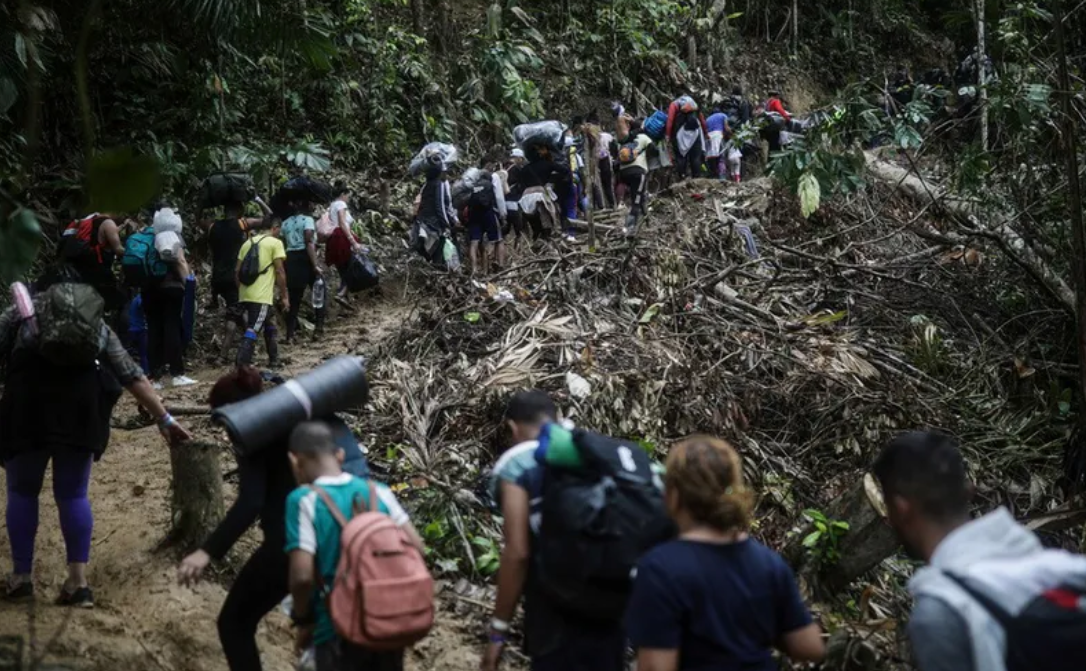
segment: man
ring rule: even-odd
[[[281,239],[281,221],[272,214],[269,218],[269,233],[254,236],[243,244],[239,251],[235,271],[239,288],[240,307],[247,326],[237,354],[237,365],[242,366],[252,365],[258,334],[263,331],[269,359],[269,365],[273,370],[279,366],[277,338],[277,329],[273,312],[276,286],[279,290],[281,306],[284,313],[289,312],[290,306],[286,281],[285,265],[286,253]],[[241,272],[246,256],[255,244],[258,248],[259,274],[251,284],[242,283]]]
[[[225,304],[221,336],[223,340],[221,351],[224,355],[235,342],[239,330],[244,329],[244,318],[238,313],[239,287],[234,273],[239,251],[251,232],[263,228],[264,218],[244,217],[244,203],[234,202],[224,206],[223,219],[205,219],[203,209],[196,215],[200,226],[208,232],[208,241],[212,258],[211,297],[212,305],[218,306],[220,296]],[[255,201],[266,215],[271,215],[271,210],[258,196]]]
[[[872,469],[882,486],[890,523],[909,554],[928,563],[908,583],[915,602],[907,630],[920,671],[1000,671],[1016,667],[1007,665],[1008,652],[1018,656],[1024,651],[1007,647],[1008,631],[1000,625],[991,609],[980,603],[987,600],[1014,618],[1031,611],[1039,600],[1047,604],[1067,595],[1071,604],[1082,603],[1086,584],[1086,558],[1061,551],[1044,549],[1038,539],[1002,508],[971,521],[968,508],[973,489],[967,481],[962,456],[953,438],[929,430],[902,434],[886,445]],[[1082,668],[1081,657],[1069,665],[1060,664],[1058,640],[1039,641],[1045,660],[1029,658],[1026,668],[1051,669]],[[1080,617],[1086,618],[1086,611],[1078,605]],[[1073,605],[1065,614],[1072,616],[1076,612]]]
[[[765,107],[767,112],[777,114],[781,116],[786,124],[791,121],[791,115],[785,108],[779,91],[774,90],[769,92],[769,98]]]

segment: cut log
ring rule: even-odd
[[[872,475],[869,473],[829,504],[824,511],[827,518],[847,522],[848,530],[838,541],[839,560],[832,565],[818,566],[809,560],[807,549],[803,547],[802,541],[813,529],[813,524],[802,532],[784,549],[784,555],[800,572],[808,575],[819,589],[832,593],[837,592],[896,552],[900,544],[886,517],[886,511],[880,488]]]
[[[173,527],[169,535],[169,544],[183,552],[191,551],[199,546],[223,517],[224,507],[219,459],[221,447],[213,441],[192,440],[170,447],[172,481],[171,512]]]

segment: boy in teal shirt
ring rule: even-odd
[[[368,509],[369,482],[342,471],[344,451],[337,446],[331,428],[323,422],[304,422],[294,429],[290,439],[290,458],[295,477],[300,486],[288,496],[286,518],[286,550],[290,557],[290,589],[293,600],[292,620],[297,628],[296,641],[300,652],[314,645],[317,671],[403,671],[403,651],[379,652],[363,649],[338,639],[328,611],[323,587],[333,585],[340,554],[340,526],[313,487],[323,488],[348,520],[352,515],[355,501],[361,502],[361,509]],[[374,483],[379,501],[377,509],[391,517],[396,524],[404,528],[420,549],[422,540],[390,489],[383,484]]]

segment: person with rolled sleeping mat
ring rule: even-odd
[[[282,310],[289,313],[290,301],[285,268],[286,251],[281,240],[281,222],[276,218],[272,218],[269,232],[255,235],[244,243],[239,251],[236,266],[236,274],[240,289],[239,296],[241,309],[246,322],[246,329],[239,345],[236,362],[238,366],[252,365],[258,335],[263,332],[271,369],[279,367],[278,334],[274,313],[275,291],[278,286]]]
[[[1,587],[4,600],[28,600],[34,597],[34,547],[39,525],[39,499],[47,468],[52,463],[52,486],[67,554],[68,573],[57,598],[58,605],[83,608],[94,607],[94,598],[86,576],[92,543],[93,519],[88,493],[92,464],[100,458],[108,445],[113,407],[125,388],[156,420],[161,434],[172,444],[191,439],[191,435],[171,417],[140,368],[105,321],[104,300],[75,270],[62,266],[49,269],[36,283],[33,298],[22,285],[15,285],[15,305],[0,313],[0,341],[7,364],[0,404],[0,463],[6,471],[6,527],[15,571]]]
[[[318,279],[323,278],[324,272],[317,260],[316,243],[316,222],[310,214],[312,205],[308,203],[296,203],[297,213],[284,221],[282,225],[282,237],[286,252],[285,269],[290,308],[287,314],[286,344],[291,344],[296,336],[299,324],[299,313],[306,289],[312,286]],[[323,333],[325,320],[325,308],[316,309],[316,336],[320,337]]]
[[[186,556],[177,567],[178,583],[189,585],[197,584],[210,562],[222,560],[237,541],[258,519],[263,541],[245,563],[231,586],[220,611],[217,624],[221,642],[230,671],[259,671],[262,667],[255,637],[259,622],[288,595],[288,561],[283,549],[286,543],[286,500],[296,486],[287,454],[290,430],[287,426],[261,446],[246,452],[235,450],[239,477],[238,496],[222,521],[204,542],[200,549]],[[216,382],[207,400],[213,410],[241,404],[260,395],[264,389],[260,373],[251,367],[242,367],[229,373]],[[368,477],[369,471],[364,454],[350,428],[335,415],[329,414],[325,420],[332,431],[336,444],[345,454],[343,469],[359,477]],[[365,392],[365,374],[355,377],[351,383]]]

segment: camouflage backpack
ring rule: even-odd
[[[54,364],[76,366],[93,364],[98,358],[102,343],[101,338],[103,327],[104,301],[94,288],[83,283],[63,282],[54,285],[38,296],[35,305],[36,320],[39,333],[38,350],[46,358]]]

